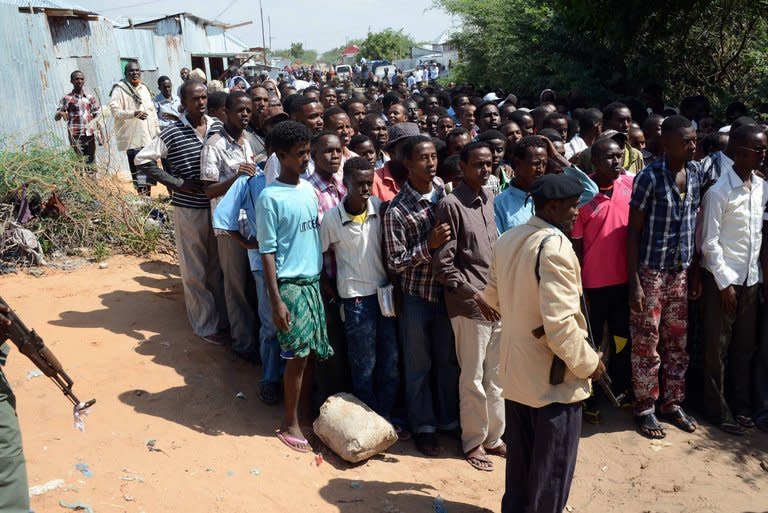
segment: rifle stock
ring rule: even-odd
[[[19,351],[30,359],[41,372],[50,378],[79,411],[84,410],[95,404],[95,399],[89,400],[82,407],[78,407],[81,403],[72,390],[74,382],[64,370],[59,361],[36,332],[27,328],[21,320],[4,300],[0,296],[0,303],[8,307],[8,312],[4,314],[12,323],[2,331],[2,339],[0,343],[6,338],[16,345]]]

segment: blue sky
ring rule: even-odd
[[[376,31],[391,27],[396,30],[402,28],[417,41],[431,41],[454,24],[453,18],[443,11],[434,7],[432,0],[328,0],[324,1],[290,0],[263,0],[265,30],[268,36],[267,16],[271,18],[273,49],[288,48],[291,42],[302,42],[304,46],[321,52],[346,43],[348,39],[364,37],[369,29]],[[252,20],[254,24],[233,30],[234,34],[253,46],[261,46],[261,28],[259,15],[258,0],[170,0],[163,2],[144,0],[74,0],[75,3],[111,18],[130,17],[147,19],[180,12],[189,12],[208,19],[216,17],[223,22],[233,24]]]

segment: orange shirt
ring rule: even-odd
[[[400,187],[395,180],[390,171],[389,166],[389,161],[384,166],[376,171],[374,177],[374,182],[372,191],[374,195],[383,201],[390,201],[400,192]]]

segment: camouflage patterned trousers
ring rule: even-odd
[[[660,395],[660,388],[663,388],[661,410],[666,412],[683,401],[685,394],[685,376],[689,359],[686,351],[688,302],[687,276],[685,271],[659,271],[641,267],[638,273],[645,297],[645,312],[631,312],[630,324],[632,341],[632,367],[633,387],[635,395],[635,411],[637,415],[653,412]]]

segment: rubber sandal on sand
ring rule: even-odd
[[[276,434],[277,438],[287,446],[293,450],[297,452],[304,453],[308,453],[313,451],[308,441],[304,438],[295,437],[289,434],[278,431]]]
[[[495,455],[503,458],[507,458],[507,447],[505,443],[503,443],[497,447],[493,448],[485,448],[485,452],[488,454]]]
[[[681,407],[677,406],[672,411],[662,414],[662,418],[685,432],[692,433],[697,429],[697,424],[694,418],[684,413]]]
[[[493,463],[484,455],[479,455],[475,456],[465,456],[466,461],[474,468],[480,471],[489,472],[493,471],[494,469]]]
[[[639,433],[650,439],[663,439],[666,435],[665,430],[659,422],[654,413],[648,413],[648,414],[637,416],[636,421]]]
[[[750,416],[746,415],[736,415],[735,418],[736,422],[746,429],[751,429],[756,427],[754,420]]]
[[[735,422],[722,422],[718,427],[723,431],[729,434],[736,436],[744,436],[745,433],[743,428],[739,424]]]

